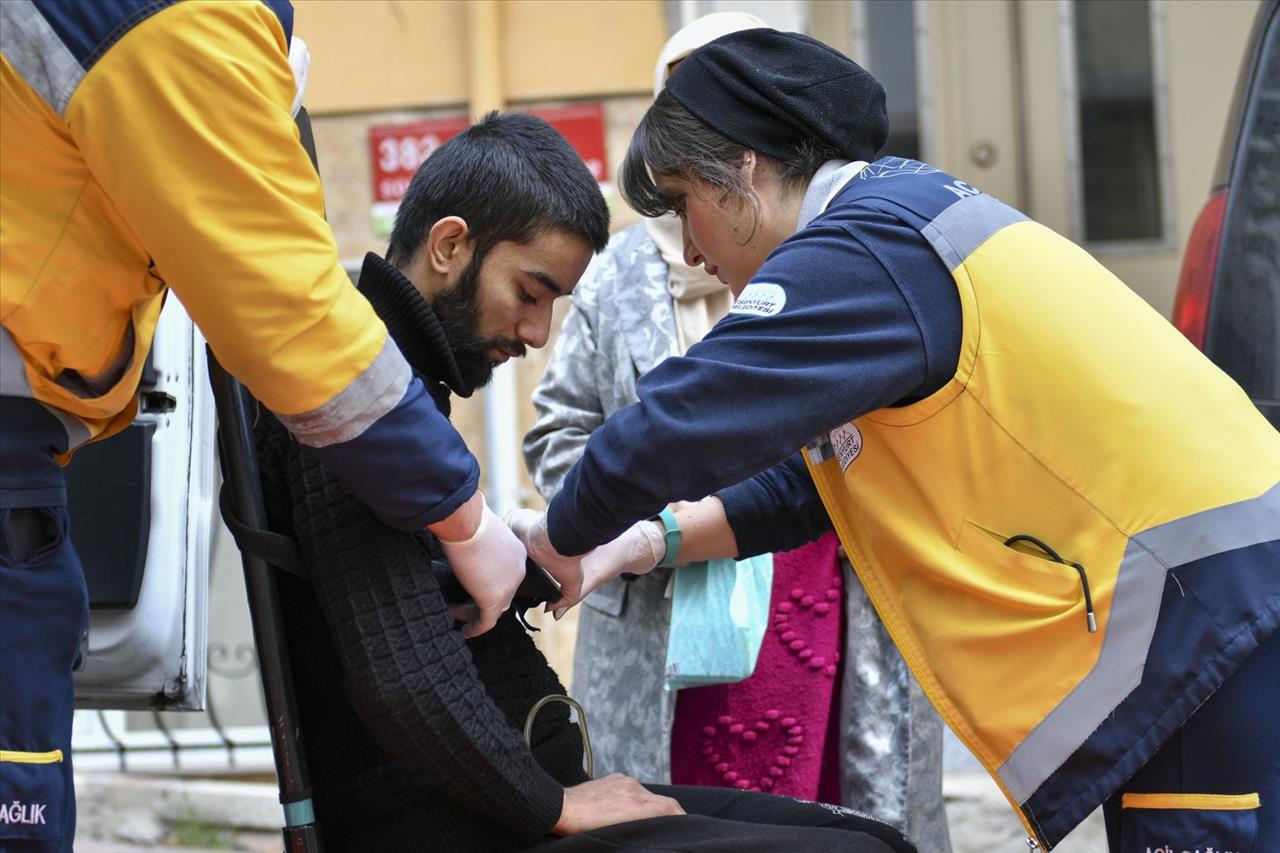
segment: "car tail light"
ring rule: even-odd
[[[1179,279],[1173,311],[1173,323],[1197,348],[1204,350],[1214,279],[1217,266],[1228,192],[1224,189],[1212,194],[1196,221],[1189,238]]]

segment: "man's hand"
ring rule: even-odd
[[[530,509],[521,508],[508,513],[504,520],[526,549],[529,557],[554,577],[561,587],[561,598],[557,603],[557,610],[566,609],[579,602],[583,596],[583,556],[567,557],[559,554],[551,544],[549,539],[546,514]]]
[[[466,623],[461,631],[468,639],[490,630],[508,607],[525,575],[525,548],[512,532],[487,506],[482,494],[478,491],[452,515],[428,527],[439,539],[450,568],[476,604],[449,608],[452,614]]]
[[[615,772],[601,779],[593,780],[565,789],[562,813],[559,820],[551,829],[555,835],[566,836],[629,821],[664,816],[686,814],[676,800],[651,793],[633,778]]]

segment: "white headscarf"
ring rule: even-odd
[[[677,216],[669,214],[659,218],[646,220],[646,229],[668,267],[668,289],[672,296],[679,349],[682,354],[694,343],[701,339],[728,311],[732,304],[732,294],[728,287],[702,269],[687,266],[684,261],[682,226]],[[722,36],[739,31],[768,26],[754,15],[738,12],[723,12],[702,16],[681,29],[668,40],[659,54],[654,73],[654,97],[661,92],[673,64],[683,59],[698,48]]]

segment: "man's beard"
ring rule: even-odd
[[[496,349],[510,350],[517,358],[525,355],[525,346],[521,342],[503,338],[481,338],[479,331],[481,316],[479,301],[479,280],[483,257],[476,255],[471,260],[454,286],[435,295],[429,303],[444,330],[451,347],[461,376],[472,389],[482,387],[490,381],[494,367],[491,352]]]

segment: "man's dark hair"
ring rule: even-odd
[[[502,241],[526,243],[545,231],[561,231],[580,236],[598,253],[608,242],[609,212],[601,192],[582,159],[558,131],[541,119],[527,114],[492,112],[439,148],[417,171],[398,209],[386,259],[402,270],[425,240],[431,227],[443,217],[458,216],[466,221],[477,259],[482,259],[493,246]]]

